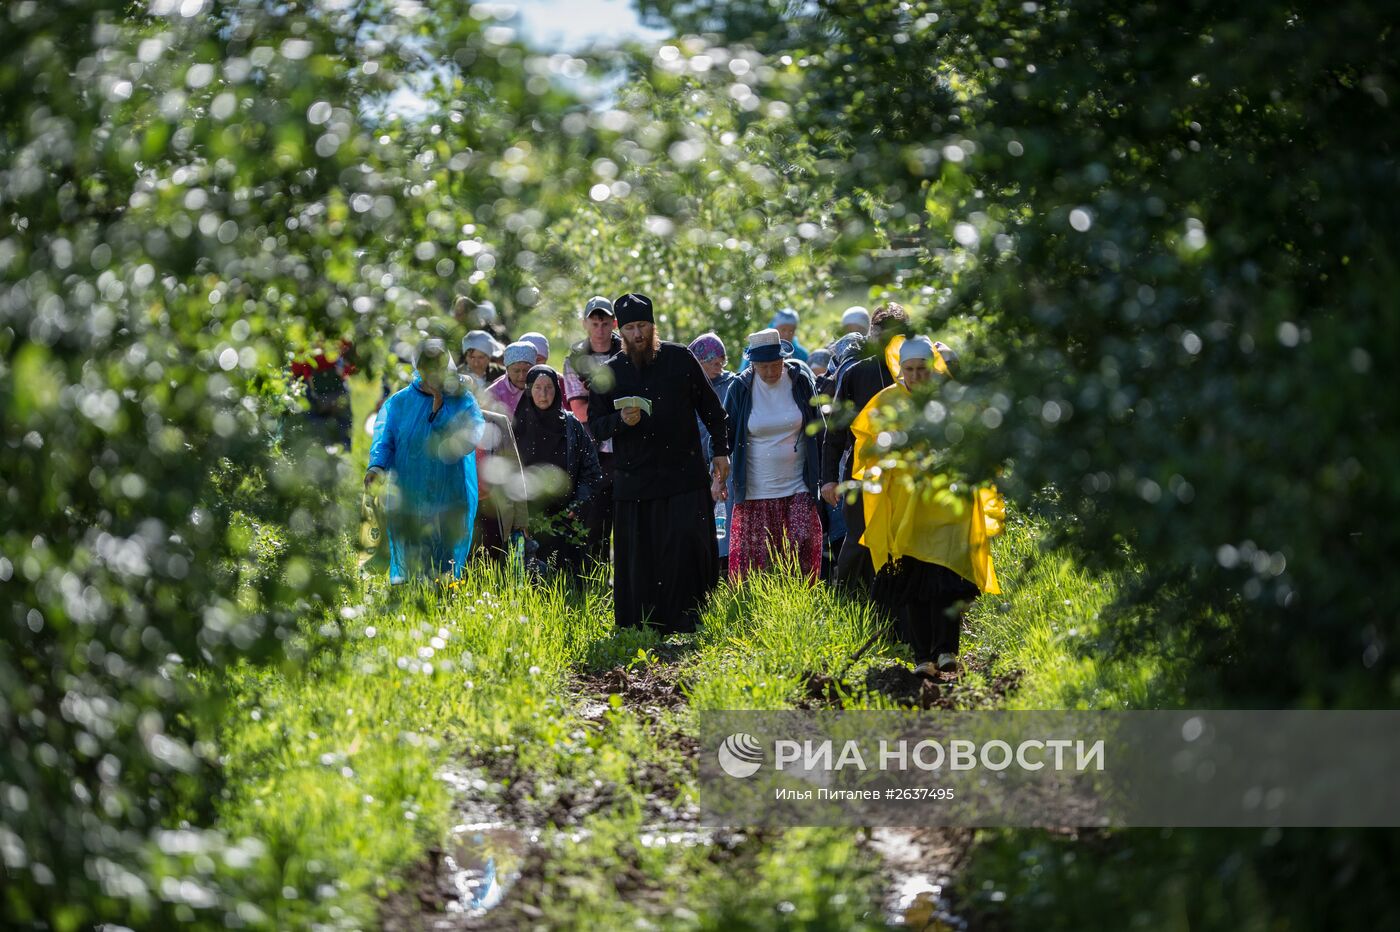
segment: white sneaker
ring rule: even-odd
[[[937,660],[937,669],[942,672],[952,672],[956,671],[958,663],[957,656],[951,653],[941,653]]]

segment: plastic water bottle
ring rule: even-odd
[[[523,532],[518,529],[514,529],[511,535],[510,562],[514,577],[518,581],[523,580],[524,574],[526,541]]]
[[[716,536],[717,540],[723,540],[727,535],[727,513],[726,502],[720,501],[715,503],[715,514]]]

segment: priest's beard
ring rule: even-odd
[[[638,368],[643,368],[651,365],[655,360],[659,347],[659,338],[653,333],[652,342],[639,350],[632,341],[626,341],[625,346],[625,351],[629,360]]]

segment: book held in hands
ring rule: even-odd
[[[639,396],[627,396],[615,399],[614,404],[614,410],[621,410],[628,407],[637,407],[649,415],[651,414],[651,403],[649,399]]]

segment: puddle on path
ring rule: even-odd
[[[543,815],[501,789],[518,783],[487,767],[478,769],[446,768],[437,775],[453,792],[457,822],[446,841],[419,864],[405,891],[380,913],[386,932],[413,929],[456,930],[515,927],[517,922],[545,915],[529,901],[544,850],[541,846]],[[969,922],[956,913],[948,890],[971,841],[971,832],[934,828],[876,828],[864,837],[870,851],[882,860],[887,881],[879,909],[889,926],[927,932],[966,932]],[[648,789],[649,817],[636,840],[643,849],[708,847],[717,861],[734,857],[748,837],[745,833],[701,826],[693,805],[682,805],[654,790],[675,784],[675,773],[642,771],[634,778]],[[576,675],[577,702],[573,712],[585,727],[601,725],[611,707],[607,698],[619,693],[628,707],[660,719],[662,714],[685,703],[673,680],[674,671],[614,669],[600,674]],[[900,668],[898,682],[889,670],[869,671],[888,692],[907,693],[912,706],[942,705],[948,700],[938,688]],[[569,841],[577,844],[588,834],[569,819],[554,819]],[[667,739],[689,757],[697,751],[693,738],[668,732]],[[564,799],[564,814],[586,814],[588,800]]]
[[[515,881],[519,879],[526,852],[534,840],[521,831],[499,823],[460,824],[454,827],[442,857],[443,885],[454,894],[446,899],[446,912],[469,916],[480,916],[499,904]]]
[[[961,834],[893,828],[876,828],[870,832],[869,845],[884,861],[886,873],[890,880],[882,907],[884,918],[891,926],[942,932],[960,932],[968,927],[967,920],[954,913],[947,891],[966,843]]]
[[[678,847],[688,848],[703,845],[709,846],[715,844],[715,830],[711,828],[701,828],[697,829],[682,829],[646,831],[641,832],[637,839],[641,846],[647,848]]]
[[[580,718],[588,722],[595,722],[601,719],[610,710],[610,706],[605,702],[585,698],[579,702],[578,713]]]
[[[491,785],[475,771],[445,768],[436,776],[453,791],[457,822],[441,845],[430,847],[425,858],[411,870],[404,890],[386,900],[381,909],[381,923],[386,932],[414,929],[457,930],[474,927],[475,922],[501,904],[514,884],[521,878],[527,859],[539,841],[539,832],[515,827],[505,820],[498,804],[488,797]]]

